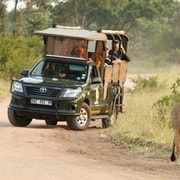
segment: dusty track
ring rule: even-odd
[[[31,125],[25,128],[19,128],[11,126],[7,117],[7,107],[10,99],[7,99],[0,103],[0,112],[1,116],[0,121],[0,179],[15,180],[13,179],[24,180],[30,180],[34,179],[39,180],[73,180],[94,180],[98,179],[111,180],[128,179],[132,180],[143,179],[179,179],[180,175],[180,170],[174,163],[170,163],[169,159],[161,159],[149,158],[139,155],[135,155],[120,147],[115,146],[108,138],[104,136],[100,121],[93,122],[87,130],[82,132],[69,130],[65,123],[60,123],[56,126],[46,126],[44,121],[33,121]]]

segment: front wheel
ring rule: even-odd
[[[9,109],[8,110],[8,118],[10,123],[15,126],[21,127],[25,127],[29,125],[31,122],[32,120],[33,119],[26,116],[18,116],[16,111]]]
[[[73,130],[86,130],[84,129],[88,128],[89,125],[91,120],[91,114],[89,105],[85,103],[83,103],[83,104],[80,111],[80,115],[78,116],[73,117],[69,120],[67,122],[69,128]]]

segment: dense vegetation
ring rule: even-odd
[[[57,0],[16,0],[12,11],[7,11],[6,3],[10,0],[2,0],[0,3],[0,79],[3,79],[1,83],[0,94],[4,94],[4,81],[20,76],[19,72],[23,68],[31,68],[35,62],[41,58],[43,49],[43,41],[38,37],[33,35],[34,31],[43,29],[49,27],[54,24],[73,26],[80,26],[86,29],[95,30],[103,29],[120,30],[125,30],[129,38],[129,48],[128,53],[132,60],[129,65],[129,73],[158,73],[163,69],[167,69],[159,74],[148,79],[145,79],[140,76],[132,81],[137,85],[134,90],[129,91],[125,101],[127,113],[120,115],[120,119],[115,127],[112,128],[111,136],[113,140],[124,145],[139,144],[149,148],[152,144],[164,146],[161,150],[165,147],[170,147],[172,136],[169,113],[173,104],[180,101],[179,99],[180,95],[179,91],[180,82],[179,78],[180,52],[180,1],[176,0],[81,0],[65,0],[61,1]]]
[[[10,0],[2,0],[0,3],[0,59],[0,77],[9,79],[16,75],[17,77],[20,69],[25,67],[30,68],[34,62],[40,58],[42,50],[42,41],[37,37],[33,37],[33,31],[40,30],[49,27],[54,23],[56,24],[74,26],[80,26],[86,29],[96,30],[101,29],[124,30],[126,31],[129,37],[129,49],[128,53],[132,60],[131,72],[135,72],[136,67],[141,67],[142,71],[148,66],[148,71],[154,71],[154,69],[161,68],[170,64],[180,64],[179,55],[180,57],[180,21],[180,2],[176,0],[132,0],[67,0],[63,1],[45,0],[14,0],[14,7],[9,13],[7,10],[6,3]]]
[[[19,77],[21,68],[29,68],[33,66],[35,61],[39,60],[40,59],[42,55],[43,47],[42,40],[36,37],[27,37],[19,36],[15,38],[10,34],[5,35],[1,34],[0,37],[0,77],[7,80],[11,79],[14,77]]]

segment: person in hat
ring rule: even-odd
[[[109,65],[112,65],[112,61],[117,60],[115,59],[119,59],[114,55],[110,55],[109,51],[110,53],[110,49],[108,45],[106,45],[105,50],[105,55],[106,59],[105,57],[105,63]]]
[[[85,58],[86,54],[86,52],[85,48],[82,47],[78,47],[75,51],[77,57],[84,58]]]
[[[55,75],[56,75],[55,66],[55,64],[53,63],[49,63],[47,69],[45,71],[46,76],[47,75],[52,75],[50,76]]]
[[[121,63],[121,61],[124,61],[129,62],[130,60],[131,59],[127,56],[126,52],[123,47],[121,41],[115,40],[113,42],[113,47],[109,52],[109,56],[113,64],[114,63]],[[114,60],[114,57],[118,58]]]

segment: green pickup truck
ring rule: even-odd
[[[56,125],[60,121],[66,121],[69,128],[73,130],[86,130],[91,120],[102,120],[102,126],[106,128],[112,125],[117,118],[119,112],[122,112],[124,91],[124,83],[126,79],[127,66],[127,62],[123,62],[115,65],[107,65],[105,62],[105,48],[107,44],[111,45],[111,42],[116,39],[121,39],[125,50],[127,51],[128,39],[124,32],[120,31],[113,31],[103,30],[99,32],[86,30],[78,28],[59,26],[61,27],[54,27],[35,32],[35,34],[43,37],[44,45],[44,55],[42,59],[37,62],[31,70],[24,69],[21,71],[22,79],[13,79],[11,83],[10,91],[12,95],[10,103],[8,107],[8,117],[11,125],[24,127],[29,125],[33,119],[38,120],[45,120],[47,125]]]

